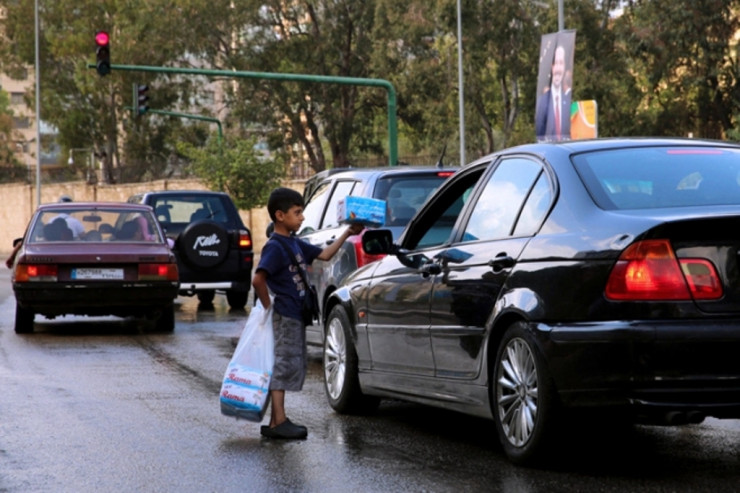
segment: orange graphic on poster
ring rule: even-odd
[[[598,136],[597,113],[597,104],[595,100],[587,100],[583,101],[576,101],[571,104],[571,140],[595,138]]]

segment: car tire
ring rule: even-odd
[[[557,409],[555,389],[545,361],[539,350],[534,337],[526,323],[517,321],[507,329],[498,347],[489,387],[491,396],[492,412],[500,441],[507,456],[515,464],[530,465],[538,462],[545,454],[550,437],[554,432],[554,425]]]
[[[215,290],[209,290],[207,291],[201,291],[197,292],[197,297],[200,304],[207,305],[212,305],[215,297]]]
[[[162,332],[173,332],[175,328],[175,314],[174,305],[175,304],[171,303],[163,307],[161,311],[155,320],[155,327],[157,331]]]
[[[324,373],[324,386],[329,403],[334,410],[342,414],[355,414],[374,410],[378,405],[380,401],[377,397],[367,396],[362,393],[359,382],[358,369],[358,358],[351,336],[349,319],[343,307],[335,306],[331,311],[327,321],[324,339],[323,359]]]
[[[236,310],[244,310],[247,303],[248,291],[244,291],[232,289],[226,290],[227,301],[231,309]]]
[[[15,333],[20,334],[32,333],[34,329],[34,321],[35,313],[31,310],[22,307],[16,302],[15,325]]]
[[[208,220],[201,220],[188,225],[178,239],[177,246],[183,259],[191,266],[203,269],[212,268],[219,265],[226,259],[229,249],[229,238],[227,230],[221,224]]]

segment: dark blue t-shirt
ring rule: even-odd
[[[285,247],[289,248],[297,257],[304,271],[322,251],[322,249],[296,237],[281,236],[280,240],[271,237],[264,245],[259,263],[256,270],[264,270],[267,274],[267,284],[274,297],[274,310],[283,316],[301,320],[301,314],[302,300],[306,293],[306,288],[293,260],[289,255]],[[273,236],[278,234],[273,232]]]

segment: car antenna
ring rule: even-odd
[[[438,168],[440,169],[444,167],[443,160],[444,157],[446,153],[447,144],[446,143],[441,154],[436,164],[436,168]]]

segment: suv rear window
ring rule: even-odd
[[[199,220],[208,219],[221,224],[228,229],[235,229],[237,226],[232,219],[226,208],[223,197],[210,195],[180,195],[172,197],[159,197],[152,203],[158,221],[171,233],[175,233],[185,228],[189,223]]]

